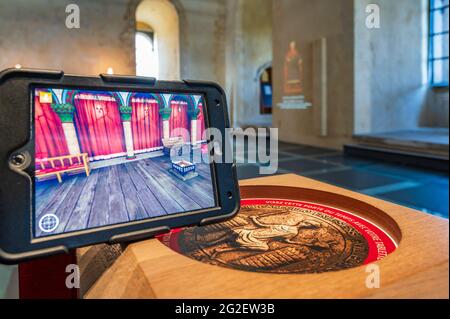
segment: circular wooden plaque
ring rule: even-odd
[[[340,195],[311,189],[288,187],[264,186],[242,186],[241,191],[241,212],[234,219],[218,224],[177,230],[159,238],[162,242],[177,252],[199,261],[228,268],[254,272],[279,273],[318,273],[348,269],[380,260],[395,250],[401,238],[401,232],[394,220],[381,210],[364,202]]]

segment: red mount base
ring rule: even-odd
[[[76,252],[74,250],[67,254],[62,254],[19,264],[19,295],[20,299],[78,299],[79,295],[79,289],[70,289],[66,287],[66,278],[72,273],[66,273],[66,267],[70,264],[77,264]]]

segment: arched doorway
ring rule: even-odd
[[[260,110],[260,114],[272,114],[272,82],[272,66],[267,66],[260,71],[259,80],[259,92]]]
[[[136,12],[136,24],[137,40],[142,41],[142,45],[148,49],[150,48],[149,40],[152,39],[151,43],[157,57],[158,65],[158,72],[159,78],[166,80],[180,80],[180,48],[179,25],[179,18],[177,10],[169,0],[143,0],[138,6]],[[144,25],[148,32],[145,34],[141,33]],[[145,35],[148,37],[146,40]]]

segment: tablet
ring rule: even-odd
[[[235,215],[240,207],[235,165],[224,160],[216,161],[215,147],[211,147],[210,128],[218,130],[224,138],[229,124],[225,94],[218,84],[192,81],[164,82],[151,78],[105,75],[90,77],[67,75],[60,71],[22,70],[10,69],[0,73],[0,106],[2,110],[0,119],[1,151],[0,210],[3,218],[0,224],[0,257],[3,263],[14,263],[28,259],[67,251],[74,248],[100,243],[114,243],[148,238],[175,228],[191,225],[201,225],[222,221]],[[220,145],[230,142],[225,137]]]

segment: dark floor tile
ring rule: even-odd
[[[330,149],[322,148],[307,146],[298,146],[300,147],[284,150],[281,151],[284,152],[295,155],[304,156],[315,156],[328,154],[332,153],[336,153],[336,155],[341,154],[338,151]]]
[[[330,163],[348,166],[356,167],[360,167],[370,165],[375,163],[375,162],[365,159],[357,157],[346,156],[342,154],[337,155],[320,156],[315,158],[318,159],[323,160]]]
[[[256,154],[253,155],[253,154],[249,156],[249,154],[236,154],[234,158],[235,162],[238,164],[253,164],[257,165],[258,163],[258,155]]]
[[[395,202],[402,205],[412,206],[419,209],[425,209],[430,212],[435,212],[439,213],[443,216],[448,218],[449,214],[449,189],[437,183],[431,183],[416,187],[377,195],[378,197]]]
[[[428,182],[439,185],[442,187],[446,187],[448,190],[449,186],[449,180],[448,176],[446,177],[437,177],[435,176],[429,179],[431,180]]]
[[[306,173],[312,171],[324,170],[337,167],[335,165],[319,161],[306,159],[297,159],[292,161],[280,162],[279,164],[279,168],[290,171],[294,173],[299,173],[297,174]]]
[[[269,152],[269,154],[265,153],[262,154],[263,157],[260,160],[260,154],[257,152],[237,152],[235,153],[234,154],[234,160],[239,164],[260,164],[261,160],[267,161],[267,157],[269,157],[272,161],[272,157],[274,160],[283,161],[288,161],[289,159],[293,159],[297,157],[295,155],[281,152],[278,152],[278,154]]]
[[[449,199],[448,195],[449,185],[449,177],[447,173],[430,170],[426,170],[408,166],[391,164],[355,157],[349,157],[329,149],[280,142],[279,147],[279,168],[283,172],[290,172],[308,176],[335,185],[357,191],[372,189],[404,182],[415,182],[421,184],[416,187],[410,187],[402,190],[385,193],[377,193],[377,197],[410,207],[430,212],[440,216],[448,217],[448,211]],[[245,164],[238,165],[238,175],[239,179],[262,177],[268,175],[261,175],[257,164],[249,164],[247,159]],[[248,155],[248,149],[238,153],[240,157]],[[348,168],[348,169],[339,172],[339,168]],[[302,156],[315,158],[298,158]]]
[[[283,161],[284,161],[295,158],[297,156],[293,155],[279,152],[278,156],[278,160]]]
[[[252,178],[261,177],[260,173],[260,169],[259,166],[250,164],[246,164],[244,165],[237,165],[237,172],[238,178],[239,180]]]
[[[348,170],[314,175],[313,178],[336,185],[353,190],[362,190],[377,187],[398,183],[402,182],[405,180],[396,178],[384,176],[379,174],[372,173],[365,171],[357,169]]]
[[[301,145],[291,143],[283,142],[279,142],[278,146],[279,150],[285,150],[299,148],[300,146]]]
[[[433,181],[437,182],[441,181],[442,183],[448,182],[449,177],[448,173],[432,170],[428,170],[417,168],[411,166],[390,164],[386,163],[374,163],[376,164],[364,167],[364,169],[369,171],[383,174],[388,175],[400,177],[407,179],[414,180],[420,182],[424,182]]]

